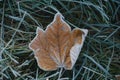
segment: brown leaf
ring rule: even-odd
[[[37,59],[38,64],[40,68],[46,71],[56,70],[58,68],[63,67],[68,70],[72,69],[72,68],[74,65],[81,50],[85,37],[86,36],[88,31],[85,29],[81,29],[77,28],[72,31],[71,30],[70,26],[62,19],[64,17],[59,13],[57,13],[54,18],[53,22],[47,26],[47,28],[44,32],[42,29],[38,28],[37,29],[36,34],[37,34],[35,38],[32,41],[29,46],[31,50],[32,49],[34,51],[36,59]]]

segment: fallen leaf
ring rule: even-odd
[[[42,69],[46,71],[50,71],[55,70],[62,67],[63,68],[68,69],[66,70],[71,70],[75,63],[78,57],[84,42],[86,36],[89,30],[85,29],[76,28],[71,31],[71,27],[63,20],[63,16],[59,13],[57,13],[54,18],[53,22],[48,25],[45,31],[42,29],[41,29],[38,27],[36,31],[36,36],[31,42],[29,45],[30,49],[32,49],[34,51],[36,59],[37,59],[38,66]]]

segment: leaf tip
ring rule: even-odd
[[[60,12],[57,12],[55,15],[54,20],[60,21],[60,20],[64,19],[64,18]]]
[[[81,29],[83,32],[86,37],[88,33],[88,29]]]
[[[36,34],[41,33],[41,30],[43,33],[43,29],[42,29],[38,27],[37,26],[36,33]]]

